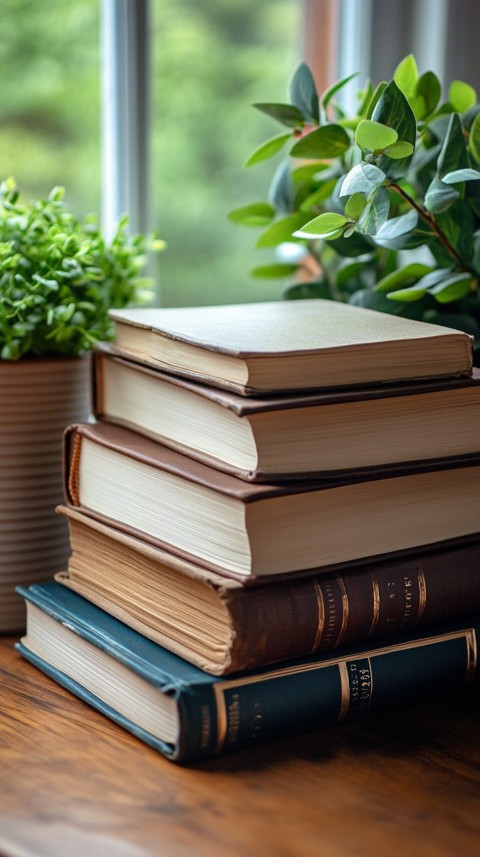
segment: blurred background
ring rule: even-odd
[[[45,196],[54,185],[65,185],[67,201],[79,217],[93,211],[100,212],[107,231],[122,212],[129,210],[133,229],[154,229],[168,242],[168,250],[155,259],[154,275],[161,304],[168,305],[223,303],[278,298],[283,287],[280,282],[249,280],[248,270],[261,262],[251,232],[234,226],[225,216],[231,208],[266,197],[272,162],[245,169],[244,160],[257,145],[280,131],[279,126],[250,106],[256,101],[285,101],[288,83],[301,58],[312,66],[320,92],[338,78],[357,70],[362,74],[344,98],[351,98],[363,79],[390,79],[400,58],[413,51],[420,70],[434,69],[446,86],[458,77],[478,88],[480,75],[475,42],[480,22],[480,5],[474,0],[227,0],[47,0],[0,0],[0,179],[13,175],[23,196]]]

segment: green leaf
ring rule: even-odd
[[[264,226],[271,222],[276,213],[274,209],[268,202],[257,202],[237,208],[229,212],[227,216],[230,221],[248,227],[259,227]]]
[[[365,118],[369,120],[372,116],[377,104],[388,85],[386,81],[381,81],[377,86],[372,96],[366,112]]]
[[[339,255],[343,257],[352,258],[358,257],[370,253],[375,249],[368,238],[356,232],[349,238],[340,237],[335,239],[328,238],[328,245]]]
[[[318,178],[319,179],[323,178],[322,173],[330,170],[330,165],[326,163],[316,163],[312,164],[303,164],[292,169],[291,173],[292,181],[296,184],[300,184],[304,182],[311,182]]]
[[[474,233],[474,216],[470,205],[463,200],[460,200],[446,212],[436,215],[436,221],[438,226],[467,265],[470,261],[473,254],[474,241],[473,237]]]
[[[333,158],[342,155],[350,146],[350,137],[343,127],[337,124],[329,123],[307,134],[295,143],[291,150],[290,154],[295,157],[310,158]]]
[[[294,240],[293,235],[305,222],[305,214],[299,213],[289,215],[270,224],[265,231],[261,233],[255,244],[256,248],[274,247],[281,243]]]
[[[412,53],[401,61],[397,67],[394,74],[394,79],[396,84],[409,101],[417,94],[418,70],[417,63]]]
[[[59,201],[63,200],[65,193],[65,188],[62,186],[55,186],[50,192],[48,196],[49,201],[56,202],[54,201]]]
[[[480,113],[477,113],[470,130],[469,141],[468,145],[471,152],[476,162],[480,164]]]
[[[319,203],[324,201],[330,197],[336,184],[336,179],[330,179],[322,184],[318,189],[304,199],[300,205],[300,210],[308,212],[315,208]]]
[[[388,299],[393,301],[410,302],[416,301],[424,297],[427,291],[425,287],[421,286],[417,285],[404,289],[400,289],[387,295]]]
[[[362,213],[367,203],[365,195],[361,193],[355,193],[349,197],[345,206],[345,213],[347,217],[354,220],[358,220]]]
[[[358,146],[363,149],[368,149],[373,152],[380,151],[396,143],[398,139],[398,135],[395,130],[375,121],[364,119],[358,125],[355,135],[355,141]]]
[[[414,150],[412,144],[405,141],[398,141],[392,145],[387,147],[384,151],[384,154],[393,159],[403,159],[407,157],[412,154]]]
[[[424,201],[426,209],[433,214],[437,214],[445,211],[457,201],[460,199],[459,191],[435,177],[426,192]]]
[[[420,285],[428,290],[451,277],[452,273],[452,268],[435,268],[425,275],[416,285]]]
[[[416,138],[416,123],[414,114],[405,96],[393,79],[387,86],[381,96],[372,114],[373,120],[394,129],[397,133],[399,139],[415,146]],[[377,166],[381,169],[391,178],[399,177],[404,175],[411,161],[411,155],[399,160],[390,159],[384,155],[377,161]]]
[[[440,99],[441,93],[441,84],[437,76],[431,71],[426,71],[419,79],[417,83],[416,94],[413,107],[416,118],[420,120],[433,113]],[[419,110],[420,101],[416,99],[421,99],[422,105]]]
[[[480,234],[477,230],[474,236],[473,247],[472,262],[472,266],[476,271],[480,271]]]
[[[275,170],[270,186],[268,194],[268,200],[277,212],[287,214],[295,210],[295,189],[293,183],[289,160],[287,159],[280,163]]]
[[[376,243],[391,241],[407,234],[414,230],[418,221],[418,215],[416,211],[411,210],[405,214],[387,220],[378,232],[375,238]]]
[[[271,263],[273,264],[258,266],[252,269],[250,273],[252,277],[259,278],[281,278],[292,275],[296,271],[298,266],[294,264]]]
[[[340,189],[340,197],[349,196],[355,193],[362,193],[366,195],[370,195],[378,187],[382,184],[385,179],[385,173],[373,164],[366,164],[362,163],[356,165],[345,177]]]
[[[442,177],[442,181],[447,184],[453,184],[466,181],[479,180],[480,178],[480,172],[474,169],[467,168],[455,170],[446,174]]]
[[[0,354],[0,358],[3,360],[17,360],[21,357],[21,353],[19,343],[15,341],[12,341],[5,344],[2,348]]]
[[[474,88],[465,82],[459,81],[453,81],[449,87],[448,100],[452,106],[454,111],[459,113],[463,113],[475,104],[477,100],[476,92]]]
[[[373,96],[374,92],[371,80],[369,78],[366,82],[363,90],[359,92],[359,96],[361,100],[358,110],[358,118],[367,118],[367,112]]]
[[[440,178],[444,175],[459,169],[463,169],[468,167],[468,156],[465,139],[463,133],[461,122],[458,114],[453,113],[450,118],[449,123],[445,137],[437,162],[437,171]]]
[[[340,230],[343,230],[349,222],[348,218],[341,214],[327,212],[318,216],[306,224],[299,230],[295,234],[296,237],[305,238],[319,237],[324,238],[334,234]]]
[[[469,133],[476,117],[480,112],[480,104],[476,103],[475,105],[462,114],[461,118],[462,124],[463,129]]]
[[[304,124],[304,118],[302,112],[293,105],[277,103],[256,103],[252,105],[260,111],[266,114],[287,126],[292,127],[296,127]]]
[[[268,140],[258,147],[248,158],[244,165],[246,167],[250,166],[272,157],[279,152],[291,137],[291,133],[284,133]]]
[[[412,98],[408,100],[417,121],[418,120],[425,115],[426,115],[427,107],[425,100],[422,95],[417,95]]]
[[[411,162],[410,168],[414,173],[418,174],[420,171],[433,165],[433,163],[437,158],[441,148],[441,144],[437,143],[428,149],[421,149],[417,148]]]
[[[412,263],[390,273],[379,281],[375,287],[377,292],[384,293],[389,293],[397,290],[407,285],[411,285],[417,282],[423,276],[431,271],[431,268],[421,263]]]
[[[462,298],[469,294],[474,279],[470,273],[463,273],[454,275],[428,290],[430,294],[440,303],[449,303]]]
[[[480,183],[474,182],[470,182],[465,185],[465,199],[468,203],[475,214],[480,218]]]
[[[325,110],[333,96],[354,78],[358,76],[358,72],[355,72],[345,77],[344,77],[335,83],[325,91],[321,98],[321,102]]]
[[[370,288],[365,288],[354,293],[349,300],[351,304],[384,312],[394,315],[419,318],[421,314],[420,307],[417,308],[417,304],[413,303],[411,308],[410,304],[404,301],[398,301],[392,300],[384,295],[378,293],[374,290]],[[397,294],[393,293],[392,297]]]
[[[338,268],[336,278],[336,284],[337,288],[343,291],[351,290],[361,282],[361,276],[364,271],[366,266],[364,261],[349,262]]]
[[[390,208],[390,197],[388,192],[385,188],[381,186],[374,192],[365,208],[360,220],[358,226],[361,231],[370,235],[374,236],[387,220]]]
[[[320,118],[319,99],[315,83],[311,71],[306,63],[301,63],[298,67],[292,79],[290,86],[290,99],[292,103],[302,114],[308,120],[312,120],[317,124]]]

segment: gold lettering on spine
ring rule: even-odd
[[[216,708],[217,736],[214,753],[220,753],[224,746],[227,733],[227,715],[225,698],[222,685],[214,682],[213,687]]]
[[[325,608],[322,589],[318,581],[314,580],[313,585],[317,603],[318,611],[318,617],[315,637],[311,652],[314,652],[320,644],[325,624]]]
[[[419,595],[419,600],[417,618],[415,624],[420,621],[424,612],[426,606],[427,600],[427,587],[425,578],[423,570],[421,564],[417,564],[417,576]]]
[[[334,656],[317,661],[293,664],[285,667],[275,668],[268,672],[262,672],[256,675],[248,675],[217,681],[212,686],[216,704],[217,736],[215,751],[220,753],[226,741],[228,721],[225,697],[225,693],[229,690],[256,684],[263,685],[267,682],[285,676],[320,671],[334,666],[338,668],[341,687],[341,699],[339,708],[338,721],[348,713],[351,702],[351,689],[347,665],[352,663],[352,656],[339,660]],[[368,693],[371,700],[373,689],[373,678],[371,665],[377,657],[393,652],[408,651],[457,639],[464,639],[467,649],[466,680],[473,679],[477,666],[477,643],[475,629],[469,628],[412,641],[407,641],[371,650],[365,650],[357,652],[357,659],[369,661]]]
[[[342,602],[342,621],[339,633],[336,641],[336,645],[339,646],[345,634],[347,627],[349,616],[349,602],[343,579],[341,576],[337,575],[336,578],[341,594]]]
[[[477,664],[477,643],[476,634],[474,629],[471,629],[466,632],[467,658],[467,666],[465,680],[467,682],[474,680]]]
[[[341,661],[338,665],[341,689],[341,695],[340,706],[337,720],[340,721],[344,719],[348,714],[350,703],[350,683],[348,673],[347,663],[345,661]]]
[[[374,632],[379,619],[380,611],[380,594],[378,582],[373,572],[369,572],[370,577],[372,585],[372,604],[373,610],[372,621],[368,633],[367,637],[370,637]]]

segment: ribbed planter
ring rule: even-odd
[[[70,422],[87,419],[90,409],[89,376],[89,358],[39,358],[14,362],[0,360],[0,633],[22,631],[24,626],[24,603],[15,593],[15,586],[52,578],[53,574],[65,568],[69,552],[68,532],[65,521],[55,513],[55,506],[63,499],[61,449],[63,430]]]

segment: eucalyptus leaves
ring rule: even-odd
[[[143,236],[130,237],[127,232],[127,218],[122,219],[111,242],[107,243],[101,234],[96,218],[92,216],[80,224],[63,202],[63,188],[54,188],[47,199],[22,202],[14,181],[10,179],[0,185],[0,358],[6,360],[15,360],[24,357],[53,355],[74,356],[90,349],[95,341],[109,338],[111,330],[108,314],[109,307],[122,307],[140,297],[140,290],[149,284],[138,277],[144,265],[147,246],[160,250],[162,242],[146,240]]]
[[[374,88],[369,82],[359,94],[357,114],[348,117],[334,98],[353,76],[338,82],[319,98],[310,69],[303,63],[295,73],[290,88],[290,103],[255,104],[258,109],[290,129],[260,146],[247,161],[248,167],[272,156],[289,144],[289,156],[275,171],[268,200],[247,205],[230,212],[230,219],[243,225],[263,228],[255,246],[262,248],[294,249],[293,259],[259,266],[251,273],[259,277],[294,276],[296,283],[287,290],[287,298],[325,297],[452,326],[474,333],[480,345],[480,108],[474,88],[458,80],[450,86],[447,100],[441,101],[441,83],[432,71],[420,75],[413,55],[406,57],[397,68],[393,79]]]

